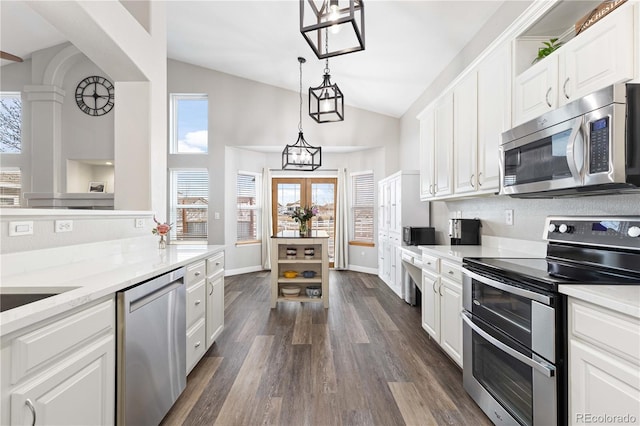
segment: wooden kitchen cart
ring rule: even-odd
[[[323,303],[324,308],[328,308],[329,296],[329,287],[328,283],[329,275],[328,240],[328,235],[322,231],[313,231],[312,237],[296,237],[294,231],[284,231],[272,238],[271,263],[271,308],[275,308],[278,301],[309,302]],[[322,292],[320,297],[308,297],[305,290],[307,286],[320,286]],[[296,296],[284,296],[281,291],[283,286],[288,287],[300,287],[300,294]],[[295,271],[298,275],[293,278],[287,278],[283,275],[285,271]],[[316,274],[311,278],[306,278],[302,275],[304,271],[312,271]],[[308,255],[309,249],[313,249],[313,255]],[[295,248],[295,255],[291,254]]]

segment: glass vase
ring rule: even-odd
[[[165,249],[166,247],[165,235],[161,233],[160,238],[158,245],[158,248],[161,249]]]
[[[299,224],[299,236],[302,237],[307,237],[308,235],[308,222],[304,221],[301,221]]]

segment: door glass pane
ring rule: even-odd
[[[284,230],[298,230],[298,224],[290,215],[301,203],[301,197],[302,183],[278,183],[276,188],[277,210],[277,223],[276,234]]]
[[[316,183],[312,182],[311,187],[311,204],[318,208],[318,213],[312,222],[312,229],[326,232],[329,236],[328,249],[330,263],[334,261],[334,253],[335,241],[334,237],[335,231],[335,183]]]

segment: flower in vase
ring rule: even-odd
[[[153,234],[163,236],[167,234],[171,229],[173,224],[164,223],[160,223],[156,218],[154,215],[153,219],[157,226],[153,228],[152,231]]]
[[[307,222],[318,214],[318,210],[316,206],[308,206],[306,207],[298,207],[291,213],[291,217],[297,222],[302,223]]]

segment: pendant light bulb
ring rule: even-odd
[[[329,9],[330,11],[329,16],[329,20],[334,22],[338,20],[340,17],[339,7],[338,4],[338,0],[330,0],[330,5]],[[340,25],[336,24],[333,24],[329,29],[332,34],[338,34],[340,31]]]

